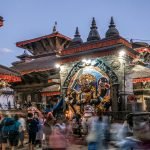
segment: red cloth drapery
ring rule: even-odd
[[[10,75],[0,74],[0,80],[5,80],[7,82],[20,82],[21,80],[21,78],[17,76]]]

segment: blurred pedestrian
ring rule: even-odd
[[[19,116],[16,114],[14,117],[14,122],[13,126],[12,126],[10,131],[9,132],[9,136],[8,140],[9,138],[9,143],[11,147],[11,150],[15,150],[17,148],[19,141],[19,136],[20,132],[21,124],[19,121]]]
[[[52,129],[52,133],[50,134],[49,141],[50,148],[53,150],[66,150],[67,148],[67,141],[66,136],[64,132],[66,127],[64,123],[61,118],[58,118],[57,121],[56,125],[54,125]]]
[[[1,120],[1,130],[2,138],[1,136],[2,144],[2,150],[6,150],[8,139],[8,130],[6,129],[9,129],[9,125],[11,125],[11,123],[9,123],[10,118],[11,119],[10,115],[6,114],[2,117],[4,118]]]
[[[2,125],[3,116],[0,112],[0,149],[2,149],[2,131],[3,123]]]
[[[118,139],[118,140],[122,141],[121,140],[125,139],[126,136],[127,138],[128,128],[129,130],[127,120],[125,120],[122,126],[119,130],[117,135]]]
[[[98,141],[97,143],[98,137],[98,131],[97,133],[98,125],[98,115],[96,114],[92,116],[88,119],[87,125],[88,123],[88,134],[86,139],[88,143],[88,150],[97,150],[98,146]]]
[[[117,144],[120,148],[122,150],[128,150],[132,149],[137,148],[137,140],[133,139],[135,138],[129,137],[132,135],[128,133],[130,133],[129,127],[126,119],[123,124],[121,129],[119,130],[118,134],[118,138],[119,142]]]
[[[103,136],[104,136],[103,139],[103,148],[106,150],[108,150],[109,146],[110,136],[110,121],[108,115],[104,114],[103,113],[102,122]]]
[[[35,118],[34,117],[33,113],[28,113],[27,125],[27,129],[29,137],[29,150],[34,150],[35,143],[36,139],[36,134],[38,131],[38,125],[39,123],[37,119]]]
[[[4,123],[4,125],[2,129],[3,135],[6,139],[5,138],[6,142],[5,140],[6,144],[8,139],[9,142],[11,150],[15,150],[18,145],[19,139],[19,133],[20,123],[18,121],[18,115],[15,115],[14,118],[10,117],[5,118]]]
[[[44,132],[43,140],[42,149],[45,150],[50,150],[49,140],[50,134],[51,136],[53,126],[55,122],[55,119],[52,113],[49,113],[47,116],[43,126],[43,134]]]
[[[34,116],[38,121],[39,122],[38,125],[38,132],[36,134],[36,146],[39,146],[40,149],[42,147],[43,133],[43,125],[44,121],[42,117],[41,119],[38,113],[35,113]]]
[[[20,122],[21,126],[20,127],[19,138],[20,142],[20,146],[18,147],[24,147],[24,136],[26,128],[26,123],[25,119],[23,115],[20,115],[20,117],[18,121]]]

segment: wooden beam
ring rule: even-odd
[[[59,38],[57,37],[55,38],[56,42],[56,50],[57,52],[61,51],[61,47],[62,49]]]
[[[48,76],[45,72],[37,72],[38,75],[44,79],[47,80]]]
[[[60,79],[60,74],[55,74],[50,76],[49,75],[49,79]]]
[[[65,44],[70,43],[66,40],[63,40],[61,44],[62,48],[64,49],[65,48]]]
[[[35,55],[36,53],[32,45],[32,43],[25,45],[26,49],[28,49],[28,50],[31,54]]]
[[[16,89],[20,89],[33,88],[37,88],[35,87],[39,88],[37,87],[41,88],[39,87],[45,87],[54,85],[57,83],[50,83],[46,82],[48,83],[35,83],[31,85],[31,84],[22,85],[18,85],[14,88]]]
[[[52,49],[52,48],[49,43],[47,39],[43,39],[44,44],[48,52],[53,52]]]
[[[48,42],[53,52],[54,51],[56,50],[56,47],[54,43],[54,38],[50,39],[47,39]],[[52,40],[53,40],[53,41],[52,42]]]
[[[40,42],[43,47],[43,49],[46,51],[44,52],[49,52],[49,51],[44,41],[45,40],[41,40]]]
[[[22,77],[23,81],[25,84],[32,83],[33,83],[33,81],[30,76],[26,75],[23,75]]]
[[[43,54],[44,52],[45,51],[43,46],[39,40],[37,43],[36,41],[36,47],[38,51],[39,54]]]

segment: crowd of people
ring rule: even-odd
[[[6,150],[8,146],[11,150],[15,150],[15,149],[24,147],[24,144],[28,144],[28,150],[32,150],[36,149],[36,147],[42,148],[44,150],[58,149],[65,150],[67,147],[69,134],[72,132],[70,129],[68,122],[63,116],[55,118],[54,117],[52,113],[48,113],[46,116],[42,116],[37,112],[32,113],[28,112],[27,116],[17,115],[11,116],[7,114],[8,115],[0,115],[0,141],[1,147],[0,149],[5,150]]]
[[[62,115],[55,118],[51,112],[45,115],[39,114],[39,112],[30,112],[25,116],[21,115],[17,115],[12,116],[8,115],[0,115],[0,149],[5,150],[9,147],[12,150],[18,149],[24,147],[25,144],[28,144],[28,150],[34,150],[37,146],[43,150],[66,150],[70,144],[72,140],[74,135],[77,134],[79,138],[83,138],[80,140],[85,140],[88,150],[107,150],[110,148],[110,144],[112,140],[117,139],[118,143],[118,147],[122,150],[127,150],[131,148],[137,147],[138,141],[127,138],[132,131],[129,127],[127,121],[120,125],[110,123],[110,117],[105,114],[98,112],[94,115],[87,119],[83,124],[81,116],[74,117],[70,120],[66,118]],[[113,135],[112,132],[111,134],[113,127],[118,128],[114,131],[118,131]]]

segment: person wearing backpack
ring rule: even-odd
[[[17,120],[19,120],[19,116],[17,114],[13,117],[15,118],[12,118],[14,123],[9,127],[9,133],[8,138],[11,149],[11,150],[15,150],[18,145],[19,141],[19,134],[21,126],[21,123]]]
[[[8,130],[7,132],[8,127],[7,126],[12,123],[10,122],[11,120],[10,116],[6,115],[8,114],[4,114],[3,119],[1,121],[1,134],[2,146],[2,150],[6,150],[7,143],[8,139]]]
[[[1,113],[0,114],[0,149],[2,149],[2,130],[3,124],[2,123],[3,117]]]
[[[18,117],[17,116],[16,114],[14,118],[8,117],[8,116],[3,119],[2,135],[3,139],[2,137],[3,142],[2,146],[2,150],[5,150],[6,148],[7,141],[9,141],[9,142],[11,149],[12,150],[14,150],[17,145],[18,147],[19,135],[19,128],[20,124],[17,120]]]
[[[27,129],[29,137],[29,150],[34,150],[35,143],[36,139],[36,134],[38,131],[38,126],[39,122],[38,119],[34,118],[33,114],[32,113],[28,113],[27,125]]]

